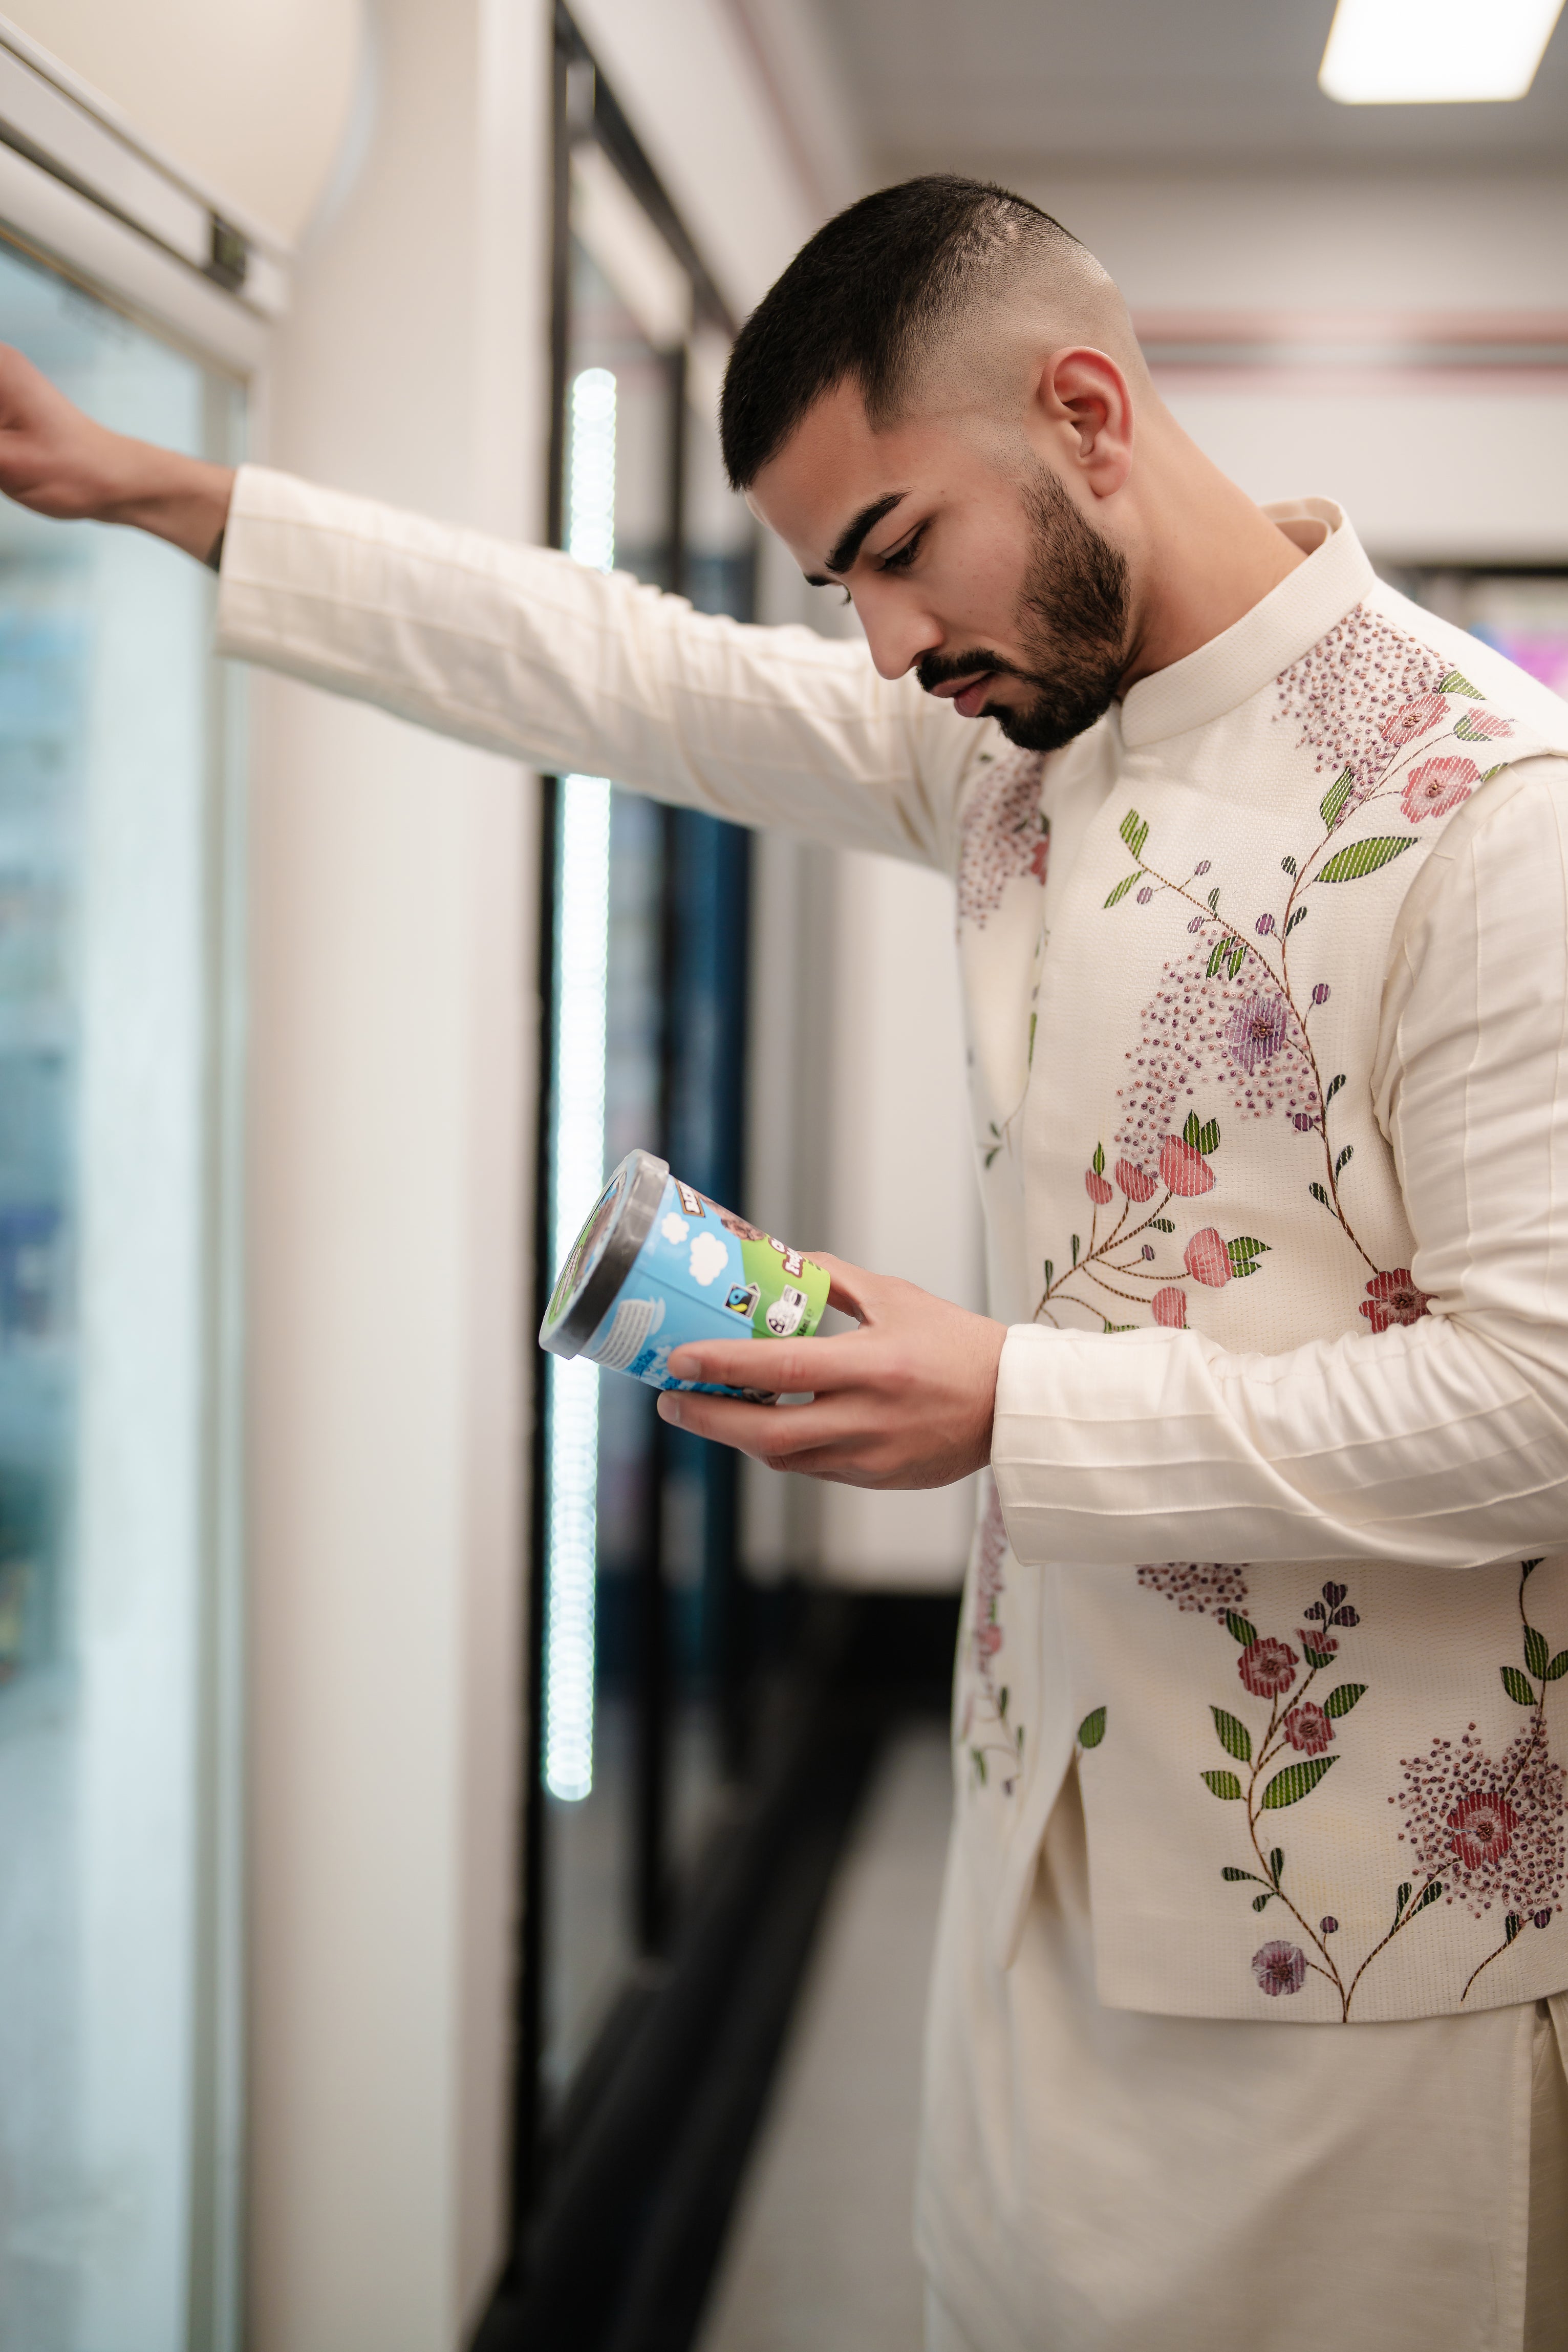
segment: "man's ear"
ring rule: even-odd
[[[1077,473],[1096,498],[1107,498],[1122,488],[1130,476],[1133,457],[1134,406],[1126,379],[1114,361],[1098,349],[1074,346],[1052,352],[1041,367],[1037,392],[1038,416],[1050,432],[1057,462]]]

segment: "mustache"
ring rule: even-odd
[[[960,656],[942,656],[932,653],[922,657],[916,666],[917,679],[923,689],[931,694],[941,685],[988,672],[1026,678],[1032,675],[993,652],[982,649]]]

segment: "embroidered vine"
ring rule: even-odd
[[[1000,1500],[992,1484],[978,1533],[967,1641],[971,1675],[956,1738],[967,1753],[974,1783],[987,1787],[994,1771],[1004,1796],[1013,1795],[1023,1755],[1025,1727],[1010,1718],[1011,1690],[998,1675],[998,1662],[1006,1639],[998,1607],[1006,1589],[1004,1572],[1007,1539]]]

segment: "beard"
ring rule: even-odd
[[[916,667],[920,684],[929,692],[940,684],[986,671],[1023,680],[1033,691],[1018,706],[989,702],[982,709],[1012,744],[1030,751],[1047,752],[1060,749],[1092,726],[1114,701],[1128,657],[1130,588],[1127,561],[1082,515],[1055,475],[1043,467],[1023,493],[1033,541],[1015,624],[1028,663],[1010,662],[985,649],[956,656],[928,655]]]

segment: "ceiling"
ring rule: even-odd
[[[1338,105],[1319,92],[1315,78],[1333,11],[1333,0],[820,0],[821,27],[850,86],[878,178],[943,167],[1000,175],[1026,162],[1032,177],[1061,165],[1219,168],[1342,162],[1362,172],[1389,165],[1459,168],[1568,164],[1568,11],[1558,25],[1530,96],[1518,103],[1355,108]]]

